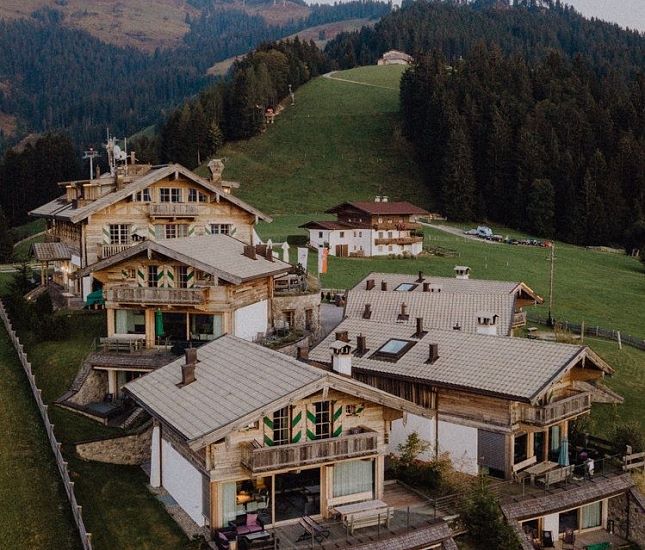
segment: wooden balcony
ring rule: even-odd
[[[423,237],[419,236],[410,236],[408,237],[379,238],[375,239],[375,245],[409,245],[423,242]]]
[[[573,417],[590,410],[591,406],[591,394],[588,392],[575,393],[571,392],[566,397],[558,398],[549,404],[539,407],[523,406],[520,412],[520,421],[529,424],[540,426],[545,426]]]
[[[389,223],[387,222],[373,224],[372,227],[375,230],[407,230],[409,231],[414,230],[418,230],[423,228],[422,224],[414,222],[398,222],[390,221]]]
[[[207,300],[208,292],[208,288],[170,288],[136,287],[114,287],[106,291],[106,297],[107,301],[114,302],[136,304],[148,304],[169,305],[186,304],[191,305],[202,304]]]
[[[527,316],[526,312],[518,312],[514,313],[513,318],[512,328],[518,328],[526,325],[527,321]]]
[[[178,203],[151,203],[149,206],[149,216],[154,218],[158,217],[165,218],[193,218],[199,215],[198,206],[194,204]]]
[[[367,431],[362,433],[342,436],[334,438],[324,439],[302,443],[265,447],[260,446],[257,442],[247,443],[242,447],[242,464],[253,473],[259,473],[288,468],[300,467],[308,465],[352,458],[374,456],[378,454],[378,436],[376,432]]]
[[[131,242],[127,244],[99,244],[97,254],[99,259],[103,259],[108,258],[121,252],[133,246],[138,243]]]

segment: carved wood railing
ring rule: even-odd
[[[178,203],[151,203],[149,206],[149,215],[152,217],[194,217],[198,215],[198,206],[194,204]]]
[[[527,316],[526,312],[516,312],[513,316],[513,321],[512,328],[517,328],[526,325],[527,320]]]
[[[378,454],[378,434],[374,432],[366,432],[358,434],[348,435],[302,443],[265,447],[260,446],[256,443],[248,443],[243,445],[241,463],[253,473],[262,472],[350,458],[357,457],[372,456]]]
[[[106,295],[107,301],[124,303],[147,304],[201,304],[207,300],[208,288],[165,288],[143,287],[131,287],[114,287],[106,291]]]
[[[133,246],[138,243],[132,242],[127,244],[102,244],[98,245],[99,248],[98,253],[99,259],[103,259],[108,258],[121,252]]]
[[[383,238],[379,238],[375,239],[375,245],[388,245],[392,244],[401,245],[405,245],[423,242],[423,237],[417,236],[413,236],[409,237],[403,237]]]
[[[521,410],[521,421],[530,424],[544,426],[584,412],[590,409],[591,405],[591,395],[588,391],[569,396],[562,399],[556,400],[546,405],[533,407],[529,406],[524,406]]]

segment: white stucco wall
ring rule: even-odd
[[[268,321],[269,317],[268,312],[268,300],[263,300],[256,303],[237,309],[234,315],[234,335],[243,339],[251,341],[256,338],[258,333],[265,333],[268,328]]]
[[[543,531],[551,531],[555,541],[558,537],[559,533],[559,513],[552,514],[543,516]]]
[[[316,248],[322,248],[325,242],[328,242],[329,238],[329,230],[313,229],[309,229],[309,235],[310,245]]]
[[[456,470],[472,475],[477,475],[478,471],[477,458],[477,429],[439,420],[439,453],[449,453],[451,459]],[[397,445],[405,443],[409,434],[416,431],[421,438],[429,442],[434,450],[435,438],[435,420],[414,415],[408,414],[405,426],[402,419],[393,422],[390,437],[390,451],[396,453]],[[433,458],[432,449],[419,458],[426,459]]]
[[[162,438],[162,485],[188,515],[200,526],[205,526],[205,520],[203,516],[202,493],[202,474],[173,448],[170,443]]]

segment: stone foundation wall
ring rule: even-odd
[[[76,446],[76,451],[79,457],[86,460],[126,465],[138,465],[150,459],[150,449],[151,443],[152,427],[148,427],[145,431],[138,433],[115,438],[79,443]]]
[[[309,335],[304,336],[304,337],[297,341],[287,345],[279,348],[274,348],[278,351],[286,355],[293,357],[297,357],[297,347],[306,347],[308,348],[311,344]]]
[[[91,402],[102,401],[108,392],[108,382],[107,371],[99,371],[92,369],[87,378],[77,393],[76,393],[69,398],[69,402],[79,405],[86,405]]]
[[[645,548],[645,498],[635,487],[629,492],[608,500],[609,501],[608,512],[608,519],[614,521],[616,534],[620,536],[625,537],[632,542],[638,544],[641,548]]]
[[[272,315],[275,322],[283,318],[283,312],[290,310],[294,312],[294,319],[295,329],[305,331],[305,311],[308,309],[312,310],[312,320],[310,332],[316,336],[320,331],[320,292],[311,294],[299,295],[294,295],[274,296],[272,300]]]

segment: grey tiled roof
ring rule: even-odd
[[[427,334],[421,339],[414,338],[415,328],[409,325],[391,324],[346,318],[335,330],[348,332],[349,340],[355,343],[357,334],[366,336],[366,346],[369,351],[361,357],[354,356],[352,362],[353,368],[421,381],[433,384],[496,395],[522,401],[534,401],[561,375],[577,356],[588,354],[588,347],[518,338],[505,338],[452,331],[429,329]],[[416,342],[414,346],[395,363],[371,358],[372,354],[392,337]],[[310,360],[321,362],[330,362],[330,345],[336,336],[332,333],[309,353]],[[432,364],[427,363],[430,342],[438,344],[439,358]]]
[[[268,405],[311,383],[329,376],[324,370],[309,366],[286,355],[232,336],[223,336],[197,350],[198,362],[195,371],[195,381],[184,387],[177,386],[181,381],[181,365],[185,363],[184,357],[129,383],[124,387],[156,415],[172,426],[188,440],[200,437],[225,426],[255,411],[259,412]]]
[[[557,497],[550,495],[534,498],[527,498],[523,500],[502,505],[502,510],[505,516],[509,519],[524,520],[573,508],[628,491],[635,484],[629,473],[606,478],[598,477],[575,488],[571,488],[558,494]]]
[[[389,323],[402,323],[414,326],[418,317],[423,317],[425,327],[452,330],[456,322],[460,324],[462,331],[469,333],[475,333],[477,329],[477,313],[484,310],[498,315],[497,326],[499,336],[508,336],[511,330],[515,305],[515,297],[507,293],[493,293],[487,294],[442,292],[438,293],[381,291],[376,288],[370,291],[354,289],[348,292],[345,314],[348,318],[362,319],[366,304],[370,304],[372,313],[370,319],[374,321]],[[398,320],[403,302],[407,306],[406,310],[409,317],[407,321]]]
[[[195,182],[218,195],[222,199],[228,201],[266,221],[272,221],[269,217],[240,199],[224,192],[220,187],[200,177],[186,168],[178,164],[172,164],[154,169],[120,189],[106,194],[99,198],[83,206],[74,209],[65,199],[64,195],[31,211],[30,215],[36,217],[51,217],[68,220],[73,223],[78,223],[92,214],[117,202],[176,172]]]
[[[454,543],[453,534],[449,526],[443,520],[434,524],[414,529],[409,532],[402,535],[371,542],[361,544],[351,547],[355,550],[403,550],[421,548],[425,548],[430,545],[443,543],[442,549],[450,550],[458,548]]]
[[[36,243],[32,244],[31,249],[36,260],[41,261],[69,260],[73,252],[71,248],[67,245],[59,242],[53,243],[47,243]]]

